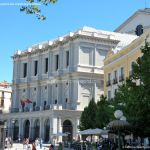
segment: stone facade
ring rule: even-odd
[[[53,41],[44,42],[33,46],[24,51],[18,51],[13,57],[13,92],[12,113],[3,115],[0,119],[7,121],[8,131],[7,135],[13,136],[14,141],[20,138],[28,137],[32,140],[38,137],[42,138],[46,142],[50,141],[54,143],[55,142],[62,141],[60,134],[65,132],[69,133],[67,137],[63,137],[63,141],[67,140],[70,141],[77,138],[78,128],[80,117],[83,110],[88,104],[92,97],[97,101],[100,100],[100,97],[103,93],[103,61],[110,49],[116,47],[124,46],[131,42],[135,37],[127,34],[123,34],[99,30],[87,27],[85,27],[75,32],[71,32],[68,36],[61,37]]]

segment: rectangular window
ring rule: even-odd
[[[48,71],[48,58],[45,58],[45,73],[49,72]]]
[[[55,65],[55,70],[58,70],[59,66],[59,55],[55,55],[55,63],[56,67]]]
[[[109,73],[108,76],[108,81],[112,80],[111,79],[111,73]]]
[[[34,61],[34,76],[36,76],[38,71],[38,61]]]
[[[27,75],[27,63],[24,63],[23,66],[23,77],[25,78]]]
[[[114,78],[117,79],[117,70],[115,70],[114,73]]]
[[[125,68],[121,67],[121,76],[124,76],[124,69]]]
[[[66,67],[70,66],[69,65],[69,51],[66,51]]]
[[[122,67],[120,69],[120,73],[119,80],[121,83],[124,79],[124,68]]]
[[[2,92],[2,94],[0,98],[0,107],[4,107],[4,92]]]
[[[111,91],[108,91],[108,95],[106,96],[108,96],[108,100],[111,100]]]
[[[110,86],[111,84],[111,73],[108,73],[107,84],[107,86]]]

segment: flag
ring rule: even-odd
[[[28,99],[26,99],[25,103],[29,103],[27,104],[32,103],[32,101]]]
[[[21,101],[20,101],[22,106],[24,106],[26,104],[32,103],[32,101],[26,98],[22,98]]]
[[[25,106],[25,102],[22,98],[21,101],[20,101],[22,106]]]

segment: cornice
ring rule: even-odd
[[[60,38],[54,41],[47,41],[46,45],[40,45],[40,42],[36,47],[35,49],[33,45],[33,48],[28,48],[27,50],[20,52],[22,51],[19,51],[13,56],[12,57],[14,60],[18,58],[28,57],[26,56],[30,55],[31,56],[37,54],[38,52],[41,53],[45,51],[49,51],[49,50],[51,51],[56,48],[60,46],[64,46],[67,43],[71,41],[71,42],[77,39],[85,40],[89,40],[93,42],[101,42],[115,44],[119,42],[118,40],[114,39],[111,38],[111,35],[105,35],[105,37],[100,37],[99,35],[99,38],[96,34],[90,35],[85,35],[78,33],[77,33],[72,36],[68,36]]]
[[[150,34],[150,30],[147,31],[147,32],[142,35],[138,38],[136,39],[132,42],[126,47],[119,51],[119,52],[106,57],[106,59],[104,61],[104,67],[115,60],[124,55],[128,53],[136,48],[140,47],[140,46]]]

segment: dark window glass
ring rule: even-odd
[[[0,98],[1,102],[0,100],[0,107],[4,107],[4,92],[2,92],[2,96]]]
[[[57,104],[57,100],[55,100],[55,104]]]
[[[27,63],[24,63],[23,68],[23,77],[25,78],[27,75]]]
[[[69,51],[66,51],[66,67],[70,66],[69,65]]]
[[[117,79],[117,69],[114,73],[114,78]]]
[[[124,69],[125,68],[121,67],[121,76],[125,75],[124,74]]]
[[[136,28],[136,31],[135,32],[137,36],[141,36],[139,35],[143,34],[143,26],[142,25],[138,25]]]
[[[66,97],[66,102],[67,104],[68,100]]]
[[[111,73],[109,73],[108,76],[108,81],[112,80],[111,79]]]
[[[59,66],[59,55],[56,55],[55,58],[56,62],[55,63],[56,65],[55,69],[58,70]]]
[[[45,73],[49,72],[48,71],[48,58],[46,58],[45,61]]]
[[[34,74],[36,77],[38,70],[38,61],[35,61],[34,64]]]

